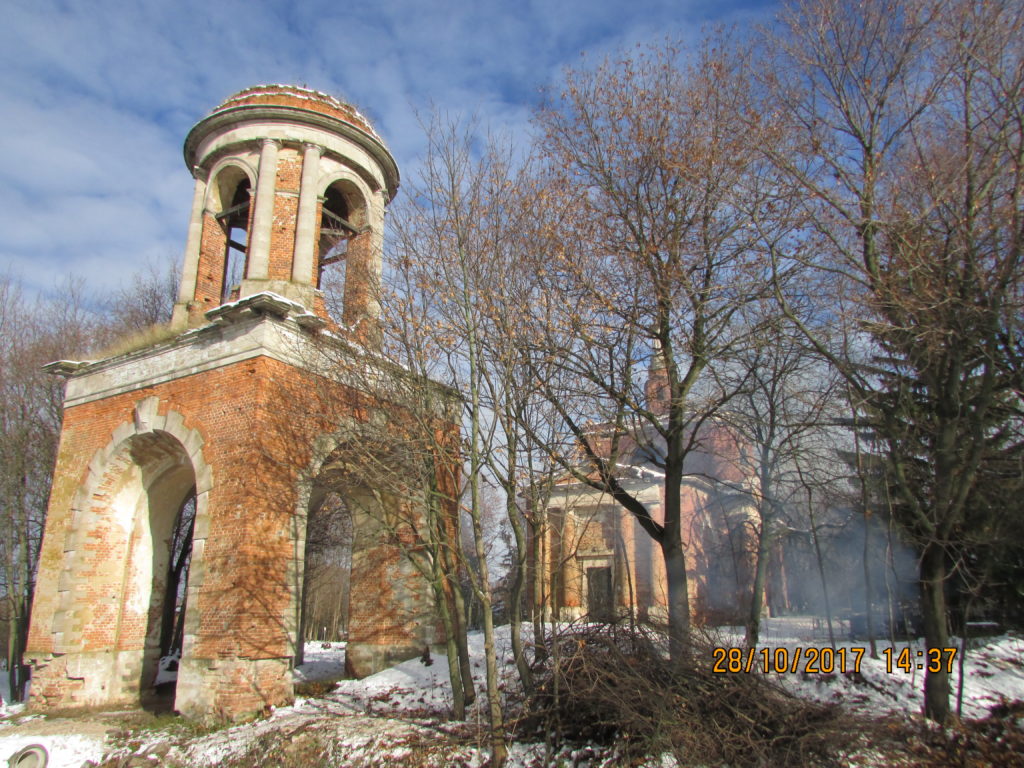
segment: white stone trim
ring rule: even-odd
[[[275,200],[279,153],[281,142],[273,138],[262,138],[259,169],[255,191],[255,205],[253,213],[251,231],[248,237],[248,254],[246,279],[267,279],[269,274],[269,259]]]
[[[346,181],[352,183],[357,189],[362,199],[362,215],[367,219],[366,224],[379,229],[381,222],[372,222],[372,215],[371,202],[374,196],[374,192],[359,175],[343,165],[335,162],[333,169],[326,172],[322,172],[317,182],[318,193],[321,198],[325,195],[330,186],[340,181]]]
[[[200,143],[196,153],[197,164],[202,165],[211,157],[223,151],[239,152],[238,148],[269,138],[295,145],[307,143],[316,144],[324,148],[324,157],[329,154],[356,171],[376,190],[386,187],[384,176],[376,159],[354,141],[328,130],[305,125],[291,124],[275,121],[251,121],[226,130],[211,133]]]
[[[300,352],[305,333],[295,321],[276,321],[261,315],[226,325],[208,326],[180,337],[169,345],[162,345],[125,356],[94,364],[88,371],[69,378],[66,388],[64,407],[68,408],[131,391],[164,383],[262,356],[307,368],[309,363]]]
[[[218,176],[228,167],[235,167],[242,171],[248,178],[250,185],[250,195],[254,197],[257,183],[258,171],[248,159],[253,153],[246,153],[239,155],[234,155],[223,158],[214,164],[207,175],[207,190],[204,202],[204,212],[213,213],[218,213],[225,209],[224,201],[213,199],[217,193]]]

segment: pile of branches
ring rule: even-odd
[[[671,752],[682,765],[696,761],[703,765],[825,765],[849,742],[855,729],[845,726],[836,707],[804,701],[791,695],[760,673],[720,674],[712,670],[711,642],[695,638],[688,658],[679,664],[669,661],[662,636],[640,626],[623,624],[575,624],[558,632],[550,641],[546,658],[535,677],[535,692],[528,703],[525,726],[552,739],[581,744],[614,745],[626,760]]]

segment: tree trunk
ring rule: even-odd
[[[681,664],[689,658],[690,624],[688,586],[685,558],[678,532],[674,537],[667,535],[662,543],[662,551],[664,556],[668,586],[669,652],[673,664]]]
[[[745,639],[747,647],[752,648],[757,645],[759,638],[760,618],[763,605],[764,588],[767,574],[769,554],[768,549],[768,536],[769,520],[763,512],[760,516],[761,520],[756,558],[755,572]]]
[[[19,702],[23,700],[26,680],[26,669],[22,663],[22,656],[26,634],[27,616],[25,610],[27,604],[17,605],[22,601],[15,597],[11,597],[8,601],[10,608],[8,628],[7,666],[9,678],[9,702]]]
[[[516,546],[514,572],[510,592],[510,615],[511,645],[523,691],[528,695],[532,692],[533,686],[532,675],[521,637],[522,601],[524,591],[527,562],[527,546],[519,511],[514,500],[515,488],[510,486],[506,489],[507,497],[507,515],[514,534]]]
[[[454,583],[451,590],[455,608],[453,612],[453,622],[455,626],[455,634],[459,655],[458,655],[464,694],[465,705],[470,706],[476,701],[475,685],[472,676],[471,662],[468,647],[467,630],[465,620],[465,615],[466,608],[462,591],[458,584]]]
[[[446,636],[446,653],[449,669],[449,679],[451,687],[453,700],[452,705],[452,717],[456,720],[465,720],[465,689],[462,678],[462,670],[457,639],[457,629],[452,617],[453,610],[449,605],[449,598],[451,590],[447,585],[444,574],[435,572],[435,580],[433,585],[438,608]],[[454,607],[453,598],[451,602]]]
[[[945,582],[947,577],[946,556],[942,546],[933,540],[925,547],[920,564],[921,602],[926,649],[940,649],[940,659],[947,658],[942,649],[949,647],[949,637],[946,622]],[[944,664],[940,664],[937,671],[933,671],[930,664],[926,669],[924,689],[924,715],[940,724],[946,723],[950,715],[949,706],[950,685],[948,672]]]
[[[546,547],[546,514],[535,509],[530,523],[533,540],[532,564],[533,572],[533,616],[534,660],[539,663],[547,658],[546,633],[546,626],[548,618],[548,604],[545,588],[548,573],[547,562],[548,553]]]
[[[836,645],[833,627],[833,622],[827,580],[817,527],[814,517],[812,492],[811,487],[805,486],[807,496],[808,512],[812,539],[815,551],[816,560],[819,576],[821,582],[828,634],[831,647],[835,651]]]
[[[682,447],[679,430],[671,430],[666,442],[664,494],[664,522],[660,543],[665,562],[668,591],[669,647],[670,658],[673,664],[679,666],[688,661],[690,646],[690,621],[688,583],[685,552],[682,544],[681,494],[684,462],[686,455]],[[674,404],[670,410],[669,422],[679,422],[678,409]]]
[[[307,618],[307,608],[306,604],[309,584],[309,573],[308,550],[303,558],[303,571],[300,595],[298,601],[298,619],[296,633],[296,639],[293,660],[293,666],[298,666],[304,663],[304,648]]]
[[[867,506],[868,501],[866,497],[861,499],[864,506],[864,542],[862,555],[864,576],[865,590],[866,630],[867,631],[870,649],[870,656],[873,660],[878,658],[876,635],[874,624],[872,595],[873,585],[869,558],[870,554],[870,525],[871,513]]]

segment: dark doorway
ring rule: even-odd
[[[596,567],[587,569],[587,580],[588,596],[587,601],[588,613],[591,619],[597,621],[610,621],[613,617],[613,604],[612,571],[611,567]]]

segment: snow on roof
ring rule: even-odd
[[[304,102],[313,111],[329,114],[349,122],[369,134],[383,145],[383,140],[366,117],[353,105],[329,94],[300,86],[284,84],[262,84],[247,88],[232,95],[214,109],[211,114],[236,107],[266,102],[277,103],[283,106],[296,106],[289,101]]]

